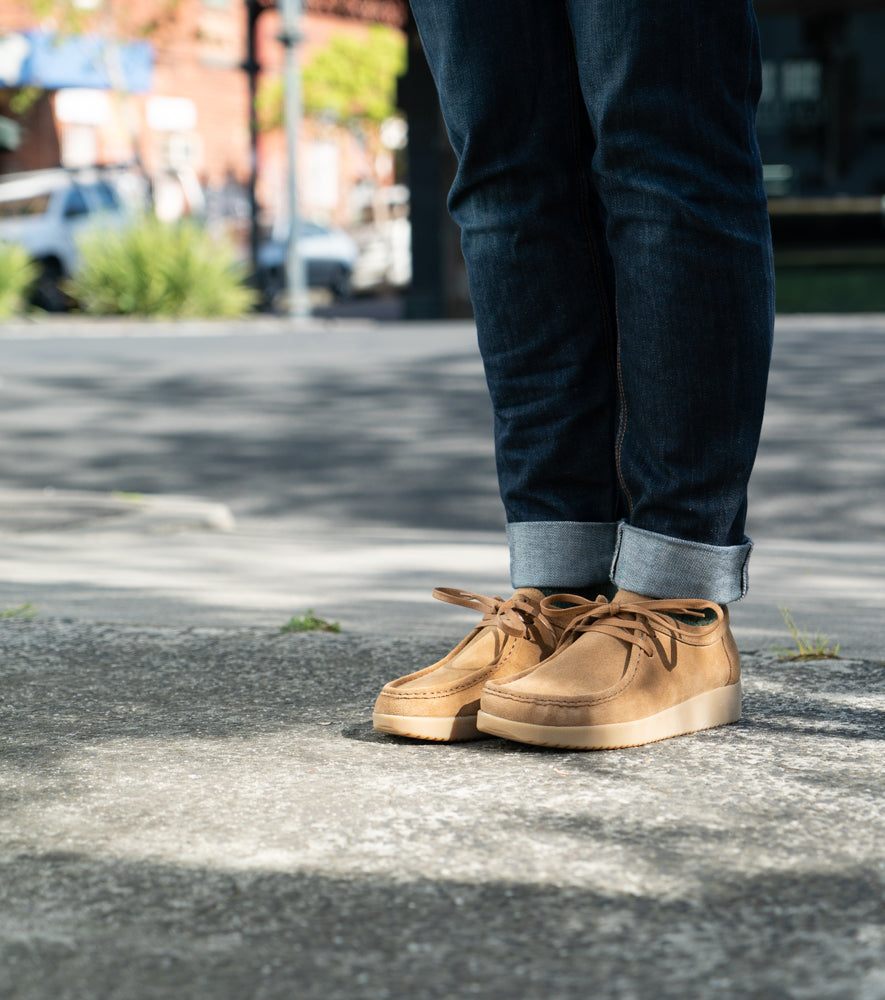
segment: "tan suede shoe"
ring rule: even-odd
[[[542,591],[521,588],[508,600],[439,587],[433,593],[434,598],[485,612],[479,625],[445,657],[433,665],[390,682],[384,686],[376,702],[373,717],[374,728],[383,732],[437,741],[451,741],[475,739],[484,735],[477,731],[476,720],[483,685],[492,678],[503,678],[535,666],[554,651],[564,623],[558,627],[541,611]]]
[[[575,596],[566,597],[572,607],[557,609],[566,595],[555,595],[542,601],[542,613],[555,621],[569,621],[556,653],[538,666],[511,677],[490,681],[483,691],[477,725],[481,731],[524,743],[578,749],[604,749],[639,745],[737,721],[740,717],[741,692],[739,654],[729,626],[727,609],[703,600],[654,600],[620,590],[610,603],[579,604]],[[688,624],[677,619],[698,618],[703,624]]]

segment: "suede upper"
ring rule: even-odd
[[[490,679],[511,676],[532,668],[553,652],[560,629],[539,619],[544,594],[540,591],[525,587],[517,591],[509,600],[482,598],[477,595],[463,595],[471,600],[453,600],[451,591],[436,591],[435,597],[476,608],[480,600],[487,602],[488,610],[482,622],[444,658],[428,667],[385,684],[375,704],[375,712],[382,715],[401,716],[452,717],[476,714],[483,686]]]
[[[482,711],[501,718],[543,726],[591,726],[625,722],[646,718],[701,694],[738,683],[740,676],[739,654],[729,627],[727,609],[707,601],[654,601],[626,591],[619,591],[606,609],[587,607],[581,620],[581,608],[568,608],[562,613],[573,618],[556,653],[539,666],[513,676],[489,681],[482,695]],[[697,625],[687,624],[672,615],[686,616],[712,614],[714,621]],[[545,606],[556,599],[548,598]]]

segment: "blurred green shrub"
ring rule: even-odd
[[[14,244],[0,242],[0,318],[7,318],[27,309],[29,292],[39,273],[39,269],[24,249]]]
[[[66,283],[66,290],[84,312],[97,315],[135,315],[185,318],[242,316],[257,303],[257,294],[245,285],[246,267],[237,262],[233,247],[191,222],[164,223],[148,216],[118,232],[98,231],[87,234],[79,245],[81,261],[78,273]]]

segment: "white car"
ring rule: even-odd
[[[0,240],[21,245],[40,266],[41,272],[32,298],[37,305],[50,310],[64,309],[67,300],[59,286],[60,279],[74,273],[78,263],[77,240],[85,231],[99,227],[119,228],[128,221],[129,215],[116,190],[98,171],[51,169],[0,176]]]
[[[359,253],[356,242],[343,230],[331,229],[306,221],[299,221],[298,251],[306,266],[308,287],[328,288],[336,297],[345,297],[351,294],[351,278]],[[287,240],[286,225],[277,225],[270,239],[258,247],[258,284],[267,307],[272,308],[286,286],[285,268],[286,264]]]

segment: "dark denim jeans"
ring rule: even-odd
[[[773,325],[772,254],[754,120],[761,82],[757,26],[751,0],[411,0],[459,166],[448,204],[460,228],[485,369],[494,407],[498,476],[508,521],[513,585],[581,587],[611,576],[622,587],[655,596],[734,600],[745,592],[750,543],[744,534],[747,488],[761,428]]]

